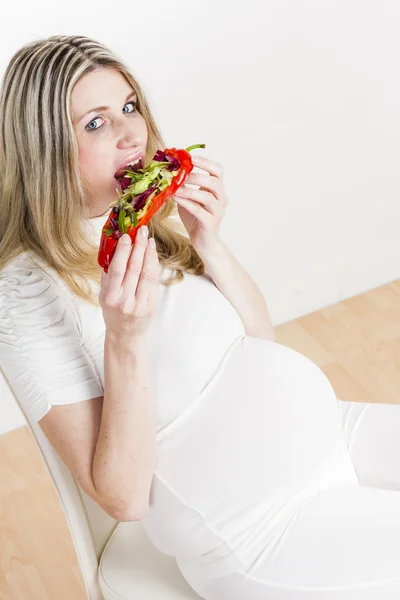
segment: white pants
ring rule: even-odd
[[[400,600],[400,405],[360,403],[339,400],[343,423],[343,432],[360,484],[337,485],[321,491],[303,507],[273,556],[259,561],[249,569],[238,571],[228,576],[208,581],[201,597],[210,600]]]
[[[151,540],[162,552],[174,556],[181,573],[191,587],[206,600],[400,600],[400,405],[354,403],[340,400],[323,371],[307,357],[283,345],[246,335],[233,349],[217,376],[192,404],[157,436],[157,462],[153,481],[151,509],[144,522]]]

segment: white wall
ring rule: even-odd
[[[57,3],[39,0],[32,4],[20,2],[8,6],[9,15],[0,22],[0,69],[2,73],[15,50],[28,41],[57,33],[86,35],[106,43],[128,62],[143,85],[168,146],[184,147],[196,143],[207,143],[207,149],[195,151],[224,165],[225,181],[230,200],[221,235],[257,283],[266,297],[274,326],[399,278],[400,274],[400,186],[399,175],[400,153],[400,3],[394,0],[302,0],[193,1],[185,0],[97,3],[85,6],[82,2]]]

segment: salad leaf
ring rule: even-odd
[[[122,234],[126,233],[125,221],[126,211],[123,209],[121,209],[119,213],[118,222],[119,224],[119,228]]]

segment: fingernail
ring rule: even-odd
[[[142,226],[140,229],[140,235],[142,239],[146,239],[148,233],[148,229],[147,226]]]
[[[121,238],[121,243],[126,244],[130,244],[131,242],[130,236],[127,234],[123,234]]]

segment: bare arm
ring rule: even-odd
[[[270,318],[266,301],[260,290],[224,242],[220,241],[210,252],[201,256],[206,270],[218,288],[232,304],[241,318],[247,335],[275,341],[275,333]]]
[[[42,429],[83,490],[113,518],[122,521],[140,520],[147,513],[155,458],[155,406],[150,387],[149,361],[147,345],[147,332],[156,308],[159,277],[159,265],[157,251],[147,244],[147,233],[144,238],[138,237],[133,249],[128,237],[128,244],[124,244],[124,235],[120,238],[107,275],[102,272],[102,285],[99,297],[106,326],[104,349],[104,395],[83,401],[53,405],[40,422]]]
[[[93,479],[97,493],[119,507],[120,520],[133,520],[141,518],[148,512],[149,497],[155,462],[155,414],[153,398],[151,396],[148,352],[144,338],[124,338],[106,330],[104,353],[104,397],[100,427],[93,462]]]

